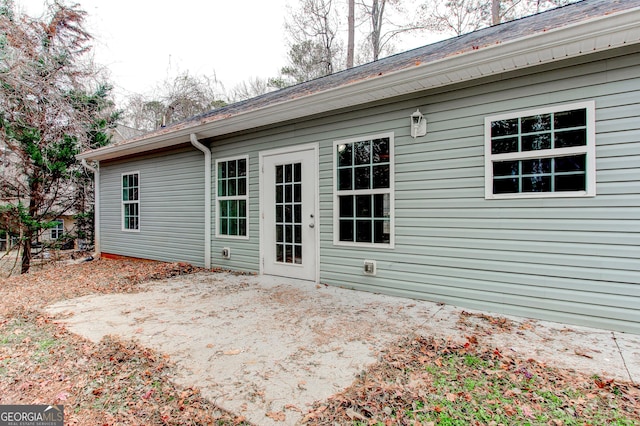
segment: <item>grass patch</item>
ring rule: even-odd
[[[503,424],[534,425],[574,425],[597,424],[632,425],[640,423],[640,389],[632,384],[603,379],[547,367],[532,360],[523,360],[503,355],[496,349],[481,348],[476,345],[460,345],[441,340],[416,337],[404,341],[387,351],[379,362],[370,368],[349,388],[325,402],[317,403],[305,419],[310,424],[326,425],[341,424],[389,424],[408,425],[421,424],[444,425]]]

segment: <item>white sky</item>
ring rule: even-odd
[[[286,61],[284,26],[287,0],[74,0],[88,13],[86,27],[94,38],[93,44],[96,62],[108,67],[117,96],[125,96],[130,92],[147,93],[168,75],[175,76],[178,72],[187,70],[194,75],[215,75],[228,91],[238,83],[253,77],[274,77]],[[35,16],[41,16],[44,0],[17,0],[16,4]]]
[[[284,24],[288,4],[296,5],[298,0],[74,0],[88,13],[86,27],[94,38],[93,44],[96,63],[108,67],[117,98],[122,99],[133,93],[148,93],[166,78],[184,71],[194,75],[216,76],[228,92],[239,83],[255,77],[265,78],[277,76],[280,68],[286,64],[287,58]],[[45,0],[17,0],[15,4],[34,16],[42,16]],[[427,42],[413,40],[402,44],[401,50],[419,46]]]

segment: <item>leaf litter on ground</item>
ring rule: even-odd
[[[531,359],[521,359],[503,354],[498,348],[483,347],[476,336],[468,336],[465,342],[416,335],[406,338],[382,351],[378,362],[365,370],[350,387],[324,401],[316,402],[304,419],[305,423],[317,425],[525,425],[640,425],[640,388],[633,384],[550,367]],[[497,325],[503,328],[503,322],[498,320]]]
[[[97,293],[128,293],[140,291],[142,283],[205,270],[186,263],[167,263],[127,259],[115,260],[101,259],[90,262],[54,266],[35,273],[7,278],[0,281],[0,297],[3,301],[0,310],[0,404],[61,404],[65,406],[65,424],[88,425],[231,425],[246,424],[243,417],[223,411],[201,396],[198,388],[177,386],[172,380],[175,366],[167,356],[116,336],[107,336],[98,343],[94,343],[70,332],[53,318],[42,312],[41,308],[56,301]]]
[[[66,423],[80,425],[161,425],[248,424],[242,416],[224,412],[201,396],[197,388],[179,387],[172,382],[175,367],[167,356],[116,336],[108,336],[96,344],[69,332],[53,318],[42,313],[41,308],[57,301],[97,293],[128,293],[141,291],[143,282],[203,271],[186,263],[166,263],[127,259],[113,260],[102,259],[89,262],[48,267],[39,272],[0,280],[0,404],[40,403],[65,405]],[[545,424],[556,425],[640,424],[640,389],[635,384],[548,367],[532,359],[526,360],[502,353],[500,349],[484,347],[479,341],[482,335],[508,331],[512,325],[503,317],[479,316],[482,325],[471,325],[472,314],[462,313],[459,322],[472,331],[463,343],[417,335],[410,336],[382,350],[378,362],[363,371],[351,386],[325,401],[317,401],[304,417],[303,423],[314,425],[455,425]],[[274,422],[285,421],[280,414],[271,412]]]

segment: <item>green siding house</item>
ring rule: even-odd
[[[470,308],[640,333],[640,0],[588,0],[453,38],[228,106],[118,144],[83,153],[79,156],[97,175],[97,232],[100,253],[173,261],[301,279],[367,291],[430,300]]]

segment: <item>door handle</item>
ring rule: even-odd
[[[314,228],[315,226],[315,224],[314,223],[310,223],[309,226],[310,228]]]

